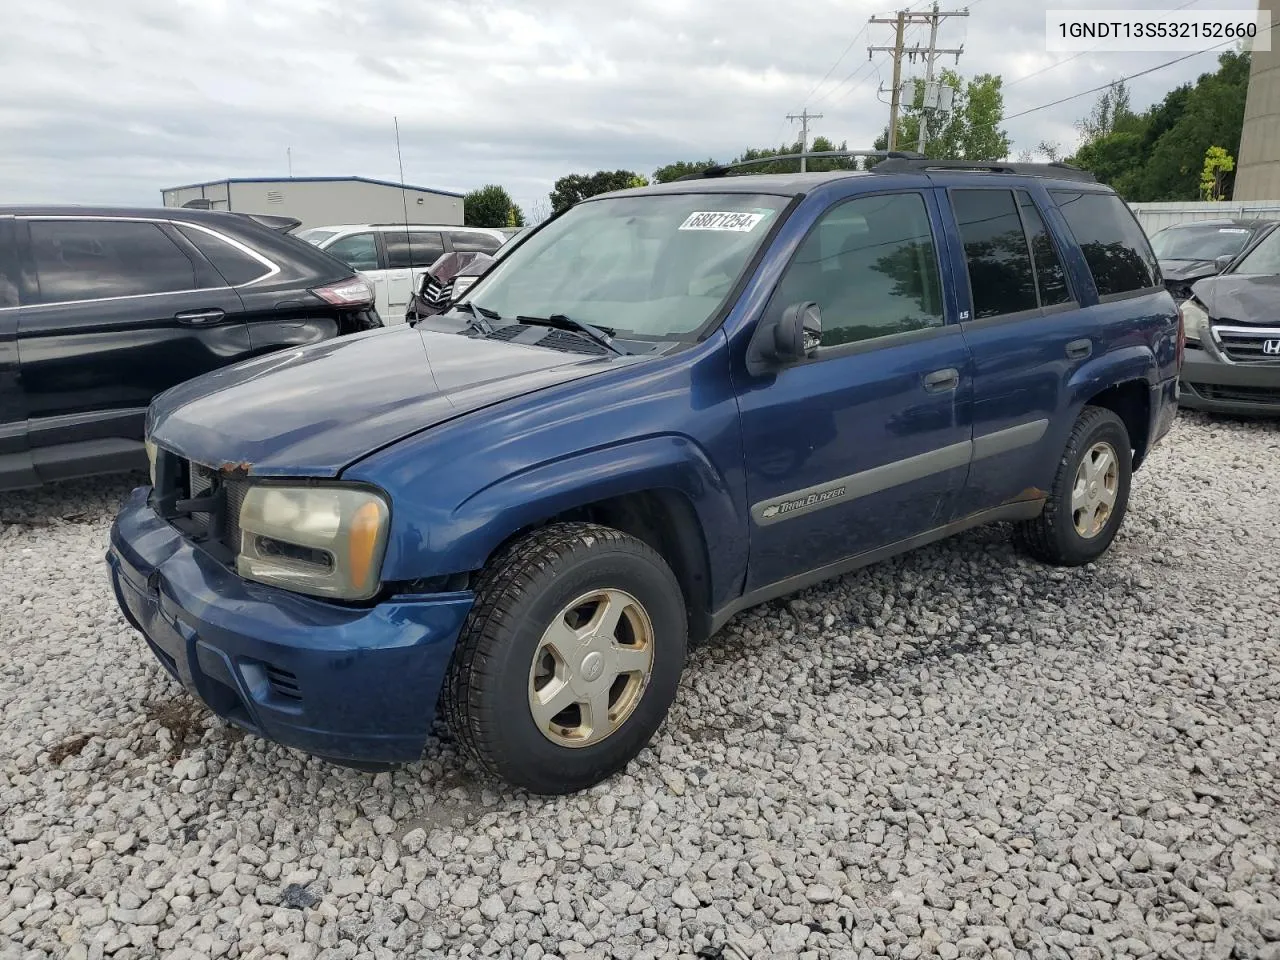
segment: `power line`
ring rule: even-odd
[[[806,105],[816,92],[830,77],[836,68],[844,59],[857,43],[860,38],[867,32],[869,24],[864,24],[861,29],[848,44],[844,50],[831,66],[821,80],[810,90],[803,103]]]

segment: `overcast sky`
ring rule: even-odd
[[[728,158],[745,147],[782,143],[799,132],[784,116],[805,106],[822,115],[811,132],[867,148],[887,121],[887,99],[876,88],[891,75],[884,53],[868,62],[867,43],[890,44],[893,30],[866,22],[897,7],[872,0],[813,0],[795,5],[767,0],[303,0],[3,0],[6,24],[0,42],[0,202],[159,203],[162,187],[229,177],[284,176],[289,147],[295,176],[354,175],[399,180],[392,117],[399,117],[406,182],[462,192],[489,182],[501,183],[526,207],[544,201],[554,179],[566,173],[625,168],[647,173],[672,159]],[[1159,63],[1181,54],[1087,54],[1030,77],[1071,54],[1045,53],[1044,4],[1033,0],[973,0],[969,17],[946,21],[939,46],[964,46],[960,72],[1003,74],[1008,116]],[[1015,151],[1044,139],[1073,145],[1075,120],[1087,113],[1094,95],[1007,122]],[[1217,66],[1212,52],[1132,81],[1134,106],[1144,107],[1171,88]],[[1185,0],[1079,0],[1052,5],[1168,9]],[[1190,9],[1249,7],[1252,0],[1193,0]],[[927,38],[924,27],[908,32],[908,44]]]

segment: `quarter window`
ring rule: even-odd
[[[1103,297],[1156,287],[1160,275],[1156,260],[1144,233],[1123,201],[1116,194],[1079,191],[1053,190],[1052,194],[1080,247],[1093,276],[1099,295]]]
[[[382,235],[387,253],[388,267],[392,269],[403,269],[411,267],[430,267],[445,251],[442,237],[439,232],[418,232],[388,231]]]
[[[183,234],[212,264],[228,285],[235,286],[245,284],[264,276],[270,269],[264,263],[217,236],[187,225],[179,225],[178,228]]]
[[[925,201],[919,192],[860,197],[840,203],[825,214],[804,239],[775,291],[770,309],[779,313],[794,303],[816,301],[822,312],[822,346],[833,346],[942,325],[944,318],[936,248]]]
[[[351,235],[337,239],[324,250],[329,254],[344,262],[355,271],[379,270],[379,260],[375,235],[370,232]]]
[[[951,199],[963,242],[971,290],[973,319],[980,319],[1037,309],[1038,302],[1029,248],[1012,190],[954,190]]]
[[[52,303],[193,290],[196,285],[193,265],[187,256],[155,223],[135,221],[35,221],[29,223],[31,246],[38,278],[39,303]]]

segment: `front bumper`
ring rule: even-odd
[[[113,524],[107,558],[116,599],[129,622],[140,631],[165,670],[218,715],[249,732],[337,762],[374,766],[415,761],[420,755],[435,715],[436,703],[459,632],[474,600],[469,592],[394,598],[369,608],[345,607],[244,580],[187,541],[149,506],[146,487],[135,489]]]
[[[1188,344],[1180,377],[1180,406],[1201,411],[1240,415],[1280,416],[1280,363],[1227,363],[1217,359],[1202,349],[1195,348]]]

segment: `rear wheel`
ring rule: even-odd
[[[687,629],[683,595],[672,572],[659,554],[642,542],[611,528],[589,523],[563,523],[547,526],[517,541],[492,560],[479,577],[475,605],[461,633],[444,692],[444,712],[457,737],[489,772],[537,793],[558,794],[584,789],[622,770],[650,741],[674,700],[685,657]]]
[[[1132,453],[1131,442],[1123,420],[1108,408],[1087,406],[1078,418],[1059,463],[1053,487],[1040,516],[1021,523],[1015,528],[1015,537],[1020,546],[1034,557],[1049,563],[1065,566],[1081,565],[1095,560],[1108,549],[1122,523],[1126,512],[1132,472]]]

